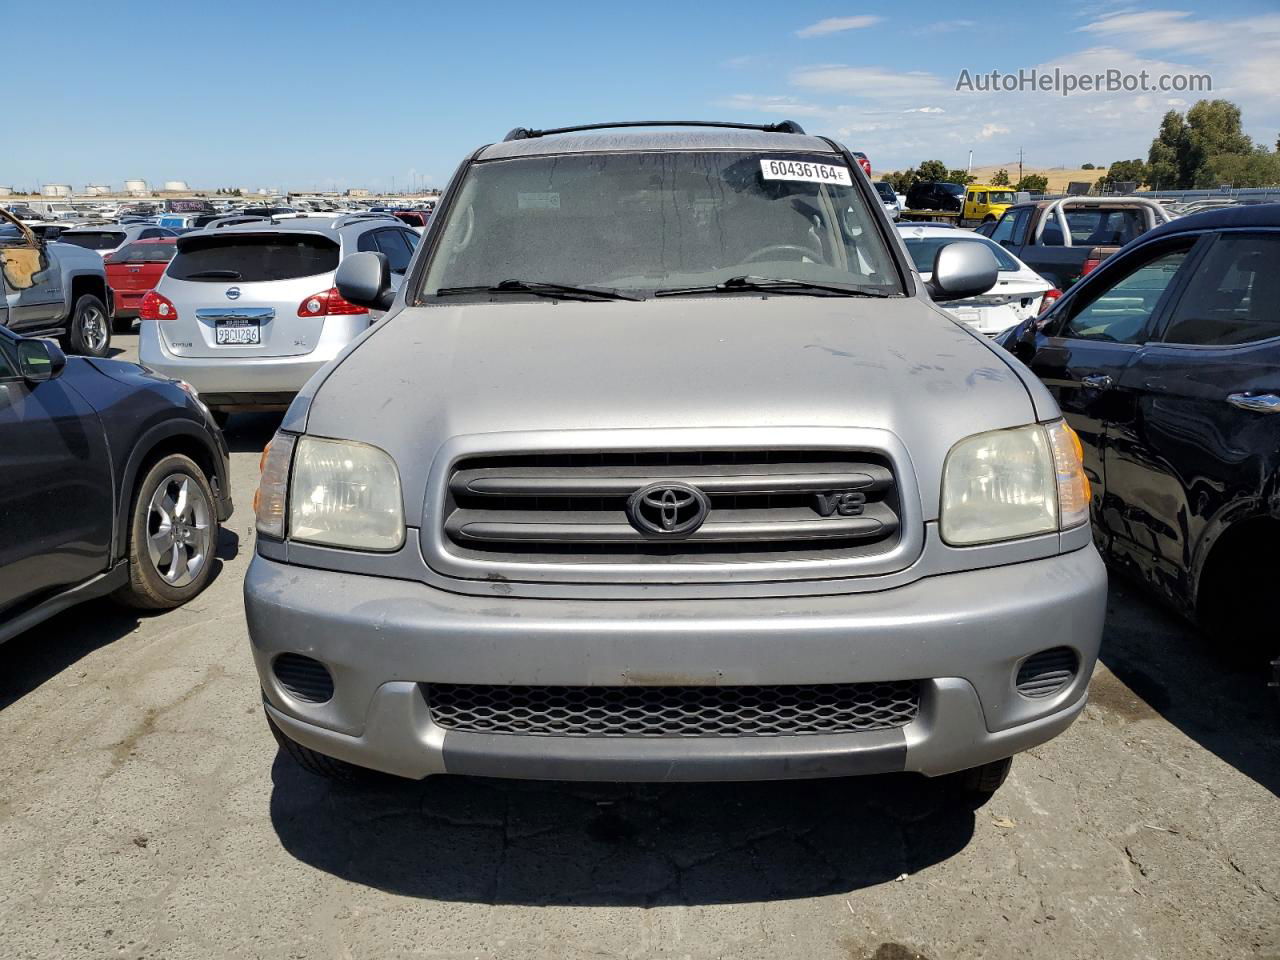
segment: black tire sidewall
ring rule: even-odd
[[[67,339],[72,352],[81,355],[105,358],[110,351],[113,324],[105,305],[95,295],[87,294],[77,299],[73,311]],[[83,329],[84,315],[92,308],[98,309],[103,317],[106,339],[100,351],[91,351],[84,340]]]
[[[162,458],[149,468],[136,489],[130,513],[129,538],[129,555],[134,592],[141,594],[143,599],[166,606],[178,606],[198,595],[208,583],[213,571],[219,531],[215,501],[207,478],[195,462],[182,454],[171,454]],[[190,476],[208,503],[211,531],[209,554],[202,570],[192,582],[182,587],[175,587],[165,582],[152,565],[146,546],[149,504],[152,496],[162,480],[173,473],[182,473]],[[139,580],[143,589],[138,590]]]

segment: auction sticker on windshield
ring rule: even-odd
[[[766,179],[792,180],[823,183],[833,183],[852,186],[850,171],[846,167],[802,161],[779,159],[761,159],[762,176]]]

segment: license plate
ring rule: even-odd
[[[254,319],[231,318],[233,319],[218,320],[215,330],[215,344],[220,345],[256,345],[260,343],[260,326],[258,321]]]

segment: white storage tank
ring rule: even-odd
[[[42,187],[42,195],[46,197],[68,197],[72,195],[72,189],[70,185],[66,184],[47,184]]]
[[[169,192],[189,192],[190,188],[186,182],[182,180],[169,180],[164,182],[164,191]]]
[[[85,193],[90,196],[99,196],[108,195],[112,192],[110,185],[100,184],[91,184],[86,186]]]
[[[13,195],[14,190],[12,186],[0,186],[0,197],[8,197]]]
[[[125,191],[130,194],[137,195],[146,195],[148,192],[147,182],[143,179],[129,179],[124,182]]]

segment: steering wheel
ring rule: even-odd
[[[798,253],[803,257],[808,257],[817,262],[822,262],[822,257],[820,253],[810,248],[797,244],[773,244],[756,250],[744,258],[743,263],[750,263],[765,258],[767,254],[778,252]]]

